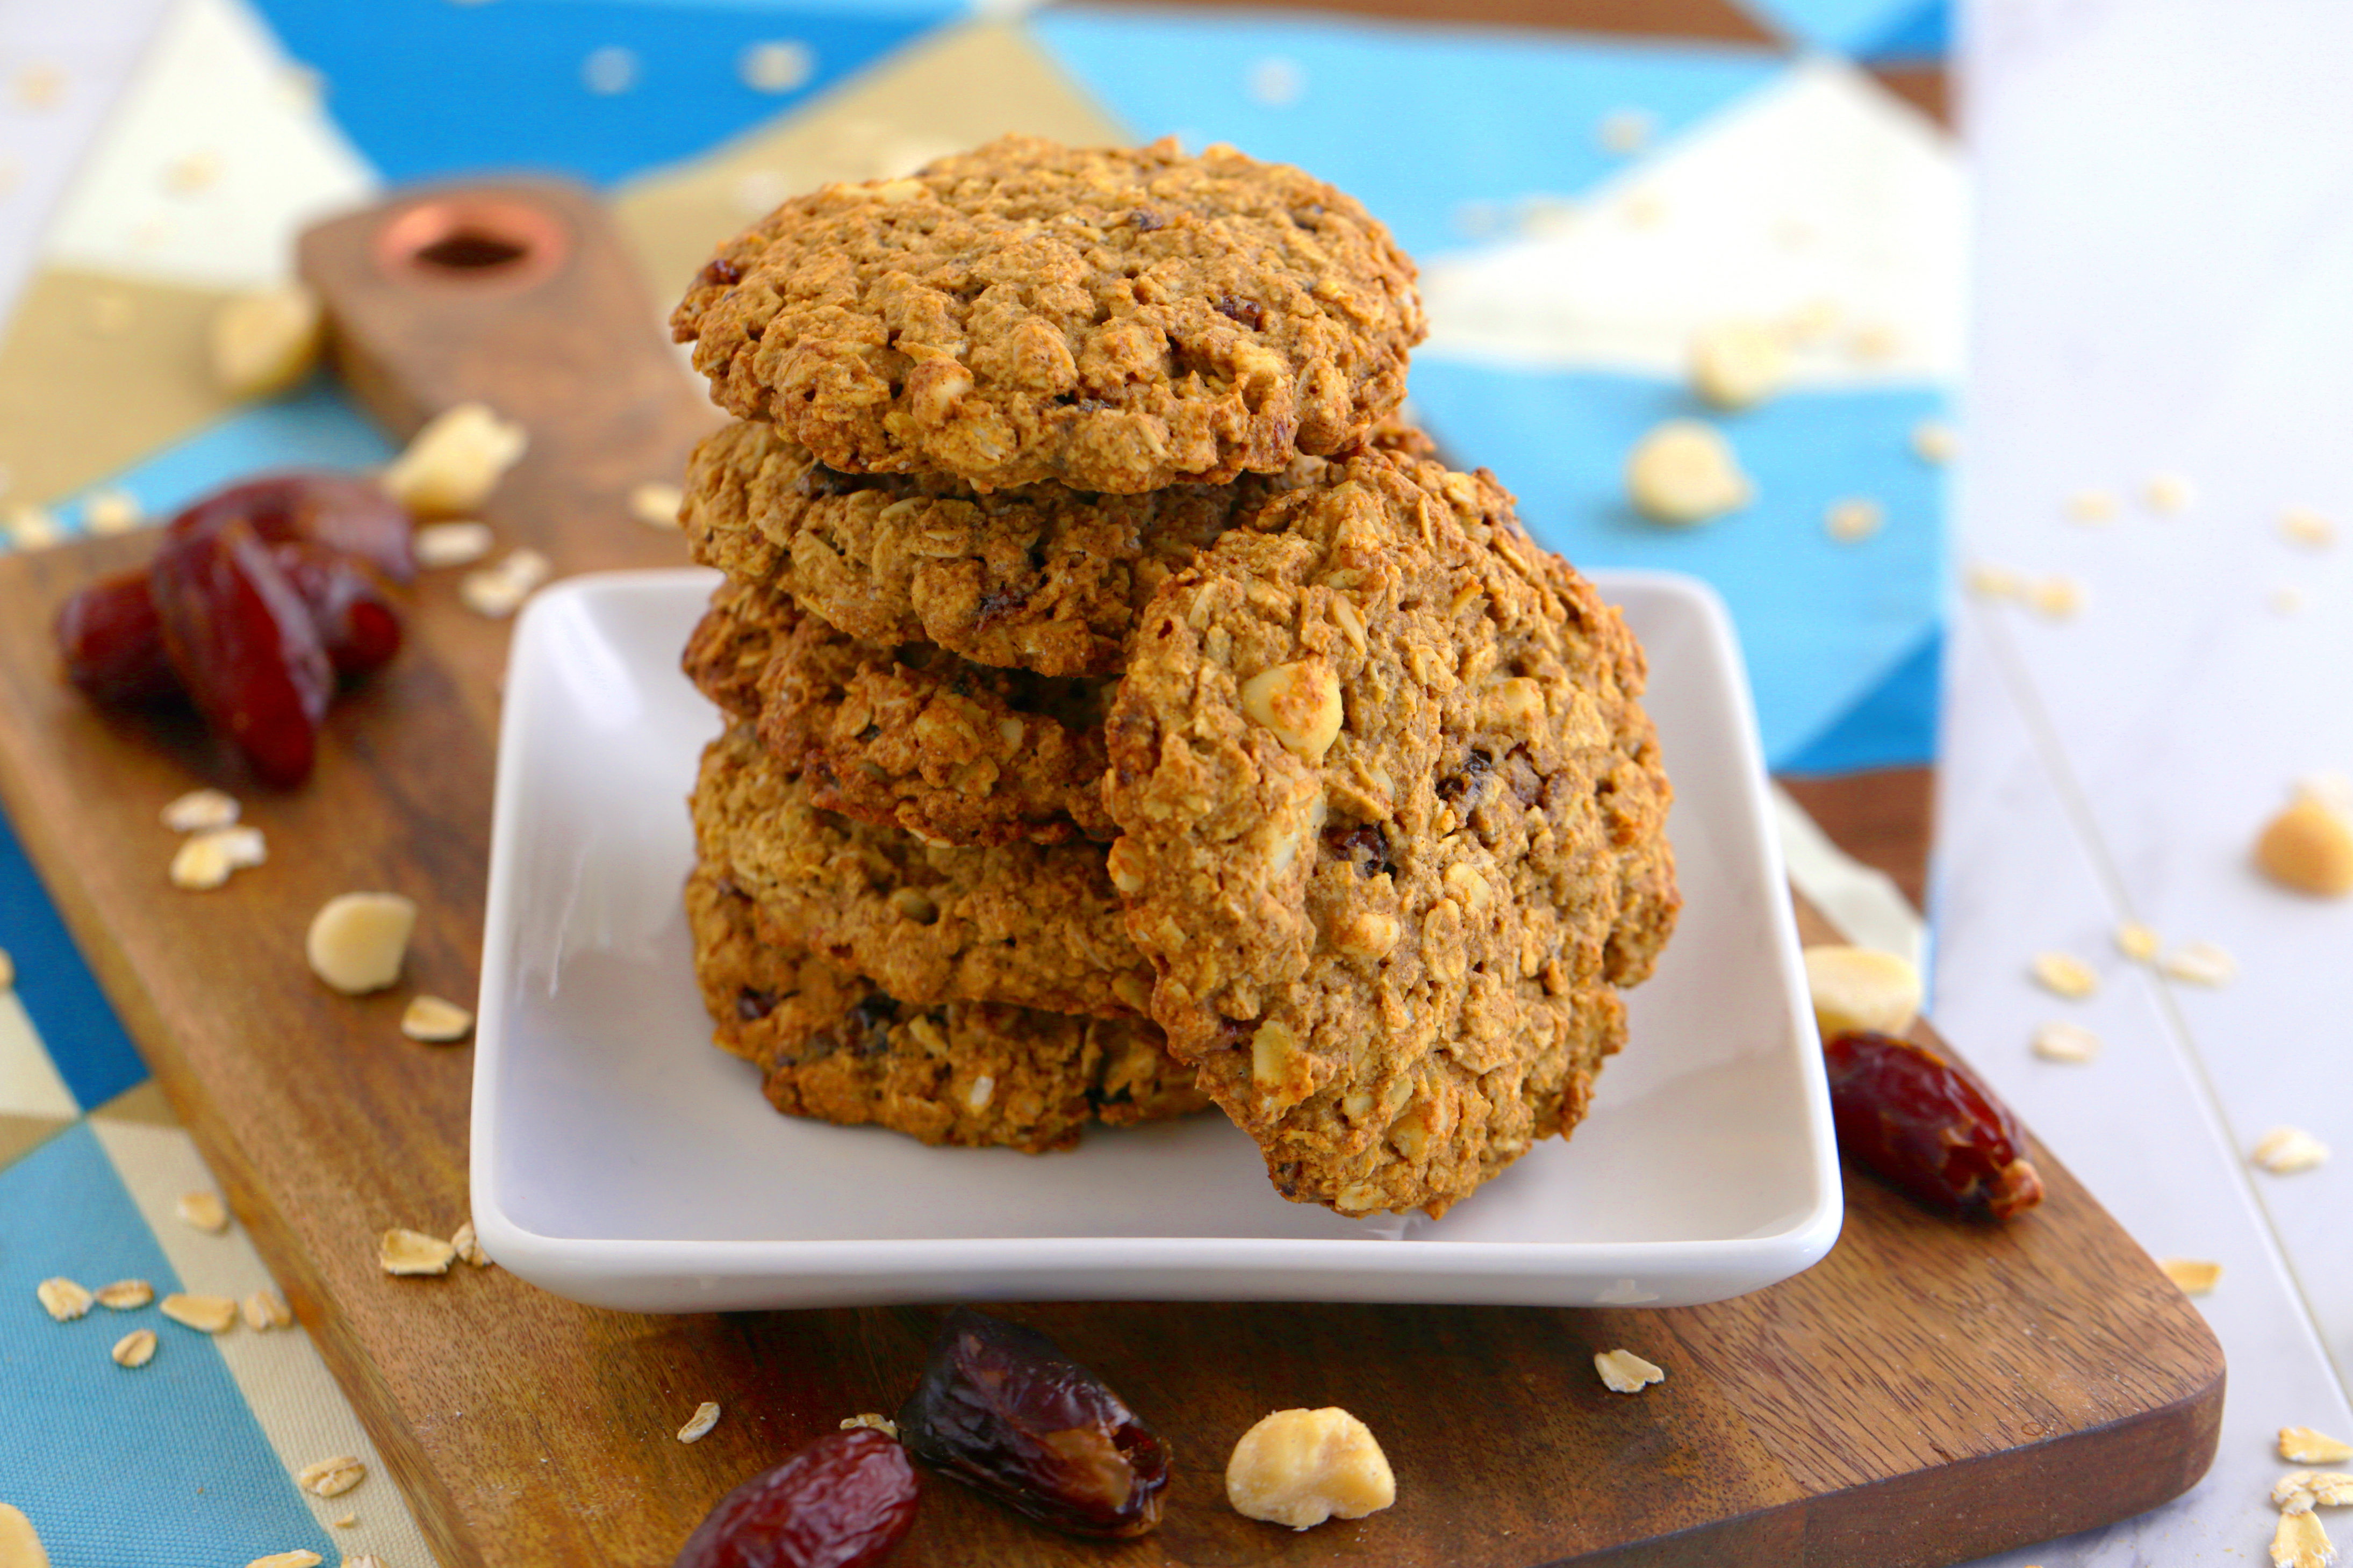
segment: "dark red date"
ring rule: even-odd
[[[1166,1446],[1092,1372],[1063,1355],[1046,1335],[960,1307],[944,1321],[918,1388],[896,1417],[902,1442],[923,1460],[1047,1525],[1080,1535],[1117,1538],[1142,1535],[1159,1523],[1171,1461]]]
[[[101,579],[74,593],[59,608],[53,631],[70,681],[89,696],[102,702],[123,704],[145,703],[183,694],[183,688],[166,653],[146,570],[139,569]]]
[[[719,1501],[682,1547],[673,1568],[867,1568],[887,1555],[912,1526],[918,1497],[915,1475],[901,1446],[877,1429],[860,1427],[820,1437],[776,1467],[745,1482]]]
[[[1841,1152],[1926,1204],[1953,1212],[2005,1220],[2038,1204],[2043,1195],[2041,1179],[2026,1157],[2023,1133],[2012,1112],[1960,1064],[1918,1043],[1864,1031],[1838,1036],[1824,1045],[1836,1131]]]
[[[254,528],[238,519],[208,531],[168,534],[150,569],[150,587],[173,668],[214,731],[230,740],[268,784],[288,788],[307,777],[314,762],[317,732],[333,689],[333,668],[309,611]]]
[[[402,625],[381,579],[364,559],[332,546],[309,541],[295,541],[273,544],[270,554],[305,605],[338,675],[349,679],[364,676],[385,665],[397,652],[402,643]]]
[[[290,470],[253,479],[208,494],[177,514],[168,526],[173,534],[203,533],[231,521],[244,521],[269,542],[311,542],[362,557],[396,584],[412,582],[417,569],[413,548],[413,520],[400,503],[371,479],[323,470]]]

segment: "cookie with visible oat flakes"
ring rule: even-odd
[[[850,472],[953,474],[984,491],[1045,481],[1123,494],[1283,469],[1296,456],[1334,454],[1352,446],[1402,401],[1408,352],[1426,331],[1410,261],[1356,200],[1292,167],[1259,163],[1222,145],[1188,156],[1171,139],[1137,149],[1076,149],[1011,135],[896,180],[827,186],[787,203],[718,249],[670,318],[723,408],[742,418],[771,422],[828,468]]]
[[[965,1001],[998,1002],[1051,1012],[1113,1017],[1146,1016],[1152,971],[1127,938],[1101,846],[1088,842],[965,847],[929,847],[902,831],[866,825],[815,807],[802,780],[765,748],[751,726],[738,721],[706,748],[691,803],[700,860],[750,895],[783,937],[872,980],[895,998],[920,1005]]]
[[[1375,451],[1348,458],[1341,482],[1282,497],[1162,586],[1130,641],[1128,670],[1110,720],[1110,808],[1123,833],[1110,855],[1131,935],[1158,973],[1151,1011],[1214,1099],[1260,1142],[1279,1191],[1349,1214],[1445,1207],[1583,1115],[1599,1064],[1624,1037],[1620,987],[1647,976],[1679,907],[1663,823],[1672,794],[1640,696],[1645,662],[1621,619],[1567,563],[1533,544],[1492,477]]]
[[[930,642],[969,660],[1052,676],[1117,675],[1134,618],[1162,581],[1276,493],[1320,479],[1326,460],[1303,457],[1274,475],[1244,474],[1229,484],[1179,484],[1135,495],[1108,495],[1047,482],[984,493],[948,475],[847,475],[825,468],[773,426],[736,421],[702,441],[689,464],[682,521],[694,558],[742,583],[773,588],[849,636],[874,643]],[[1369,444],[1432,457],[1429,437],[1392,421],[1374,429]]]
[[[1108,681],[1053,679],[973,664],[926,643],[878,647],[848,637],[779,595],[723,583],[689,646],[688,673],[723,710],[756,721],[763,742],[804,784],[815,806],[877,826],[897,826],[933,845],[1055,844],[1083,837],[1106,841],[1114,835],[1099,788],[1107,765],[1102,725],[1111,689]]]
[[[1077,1017],[987,1003],[920,1006],[895,1000],[872,983],[797,948],[764,926],[751,899],[717,874],[700,867],[689,879],[685,898],[700,987],[720,1047],[760,1068],[765,1096],[782,1112],[847,1125],[877,1124],[934,1144],[1011,1147],[1033,1153],[1072,1146],[1089,1122],[1122,1125],[1193,1113],[1209,1103],[1192,1085],[1192,1074],[1166,1057],[1157,1027],[1144,1020]]]

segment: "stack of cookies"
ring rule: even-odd
[[[724,245],[672,318],[733,423],[695,453],[683,517],[697,558],[725,574],[684,663],[729,722],[706,752],[692,802],[700,860],[687,891],[701,982],[723,1047],[756,1063],[779,1110],[961,1144],[1062,1147],[1091,1120],[1129,1123],[1216,1105],[1257,1139],[1281,1193],[1350,1214],[1443,1208],[1583,1114],[1600,1060],[1624,1039],[1620,988],[1647,975],[1677,910],[1657,742],[1639,703],[1644,662],[1620,619],[1572,569],[1532,542],[1492,476],[1450,472],[1396,416],[1422,319],[1409,262],[1354,200],[1298,171],[1218,149],[1077,150],[1012,137],[895,181],[820,189]]]

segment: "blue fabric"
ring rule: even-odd
[[[1886,65],[1940,63],[1951,49],[1953,26],[1949,0],[1922,0],[1911,13],[1897,17],[1877,34],[1865,39],[1855,51],[1856,57],[1867,64]]]
[[[10,1418],[0,1430],[0,1495],[27,1514],[57,1568],[163,1563],[226,1568],[270,1553],[308,1547],[333,1563],[341,1553],[314,1519],[245,1404],[211,1337],[164,1319],[155,1304],[125,1312],[97,1307],[71,1323],[52,1322],[35,1298],[39,1280],[63,1275],[92,1289],[119,1279],[147,1279],[160,1297],[182,1287],[88,1123],[80,1123],[0,1171],[0,1398]],[[142,1326],[157,1333],[158,1350],[147,1366],[124,1370],[111,1360],[111,1345]]]
[[[328,107],[337,123],[388,181],[501,171],[561,172],[599,184],[709,152],[718,143],[792,110],[862,67],[964,11],[955,0],[906,0],[906,4],[771,5],[615,0],[499,0],[494,4],[455,5],[448,0],[255,0],[290,55],[325,76]],[[809,79],[789,92],[756,91],[738,76],[738,58],[753,45],[789,41],[807,46],[814,58]],[[624,92],[596,93],[583,77],[590,54],[621,48],[635,59],[635,82]]]
[[[1616,111],[1637,110],[1651,120],[1655,144],[1771,79],[1788,66],[1779,53],[1736,47],[1235,15],[1210,11],[1056,10],[1031,18],[1032,35],[1141,139],[1176,133],[1188,148],[1227,141],[1254,157],[1295,163],[1360,199],[1413,256],[1426,259],[1462,243],[1454,218],[1469,204],[1505,205],[1533,195],[1574,196],[1630,165],[1631,159],[1603,145],[1601,124]],[[1271,60],[1292,67],[1299,93],[1288,103],[1260,102],[1251,85]]]
[[[91,489],[129,490],[153,521],[160,521],[206,492],[271,468],[295,467],[358,469],[382,466],[397,451],[378,426],[343,394],[338,383],[322,375],[285,398],[245,406],[227,418],[165,447]],[[58,510],[65,521],[77,527],[90,490],[63,500]]]
[[[1792,41],[1819,49],[1861,58],[1865,47],[1903,24],[1919,7],[1919,0],[1740,0],[1762,23]]]
[[[1884,679],[1782,767],[1782,772],[1801,776],[1831,775],[1870,769],[1920,764],[1931,758],[1941,706],[1943,639],[1940,629],[1924,636],[1913,653],[1904,658]]]
[[[149,1077],[147,1070],[94,980],[5,817],[0,817],[0,947],[8,950],[16,969],[16,991],[65,1084],[83,1111],[90,1110]],[[0,1293],[0,1312],[13,1300]]]
[[[1634,515],[1625,498],[1624,460],[1636,440],[1662,419],[1703,415],[1681,382],[1630,374],[1512,370],[1431,357],[1415,358],[1410,394],[1425,425],[1460,466],[1489,466],[1517,497],[1530,531],[1580,567],[1658,567],[1703,576],[1725,597],[1742,638],[1769,765],[1787,766],[1894,670],[1938,624],[1942,582],[1943,475],[1911,450],[1912,429],[1944,410],[1944,394],[1926,387],[1790,392],[1719,422],[1758,493],[1749,508],[1694,528],[1665,529]],[[1831,540],[1823,524],[1830,507],[1848,498],[1870,498],[1885,509],[1884,527],[1859,543]],[[1926,762],[1934,754],[1934,702],[1882,731],[1903,738],[1900,761]]]

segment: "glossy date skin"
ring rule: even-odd
[[[1123,1539],[1148,1532],[1160,1520],[1171,1465],[1167,1447],[1106,1384],[1034,1331],[959,1307],[944,1321],[918,1389],[896,1416],[902,1442],[923,1461],[1053,1528],[1085,1536]]]
[[[898,1443],[876,1429],[860,1427],[818,1438],[776,1467],[752,1479],[721,1500],[683,1546],[673,1568],[870,1568],[886,1556],[913,1525],[918,1495],[913,1469]]]
[[[2043,1195],[2040,1177],[2025,1156],[2025,1137],[2013,1113],[1958,1062],[1914,1041],[1867,1032],[1838,1035],[1824,1046],[1837,1138],[1841,1152],[1928,1205],[1958,1214],[2005,1221],[2037,1205]]]
[[[258,534],[240,521],[206,532],[167,537],[150,570],[150,586],[170,662],[209,725],[237,746],[264,782],[285,788],[301,783],[312,769],[318,730],[334,687],[332,664],[308,609]]]

